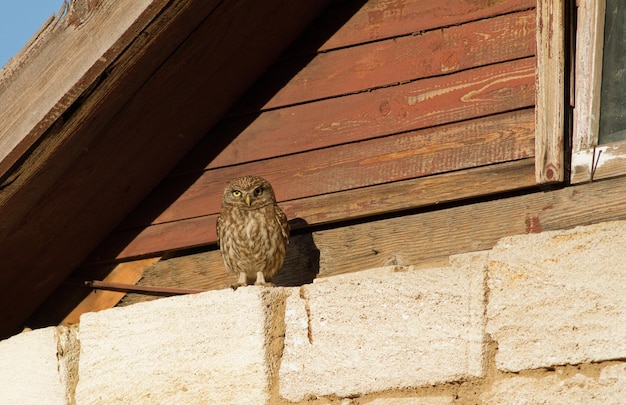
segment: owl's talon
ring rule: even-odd
[[[262,271],[258,271],[256,275],[256,280],[254,284],[254,285],[259,286],[272,287],[276,286],[274,284],[270,282],[266,282],[264,273]]]
[[[240,271],[239,276],[237,283],[231,285],[231,288],[233,288],[233,290],[238,290],[236,289],[242,286],[247,286],[247,277],[245,272],[241,272]]]
[[[270,282],[265,282],[259,283],[261,282],[255,282],[255,286],[273,287],[276,285]]]
[[[240,287],[244,287],[248,285],[245,283],[235,283],[229,286],[235,291]]]

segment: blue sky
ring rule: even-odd
[[[64,0],[0,0],[0,67],[5,65],[11,57],[17,53],[28,41],[51,15],[58,13]]]

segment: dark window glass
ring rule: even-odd
[[[599,144],[626,140],[626,0],[607,0],[606,7],[602,77],[599,134]]]

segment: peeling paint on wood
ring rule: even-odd
[[[572,182],[578,183],[583,182],[597,180],[614,176],[621,175],[626,172],[626,142],[621,141],[616,143],[605,144],[577,152],[572,154]]]

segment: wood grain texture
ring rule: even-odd
[[[312,233],[313,251],[319,250],[319,278],[393,264],[423,267],[445,264],[450,255],[490,249],[503,237],[513,235],[563,229],[605,221],[626,219],[626,177],[613,179],[546,192],[539,192],[467,205],[370,222]],[[229,281],[217,250],[212,250],[161,262],[148,271],[141,283],[182,288],[213,289],[223,288]],[[290,271],[298,266],[286,264],[279,274],[287,278]],[[135,297],[130,302],[143,299]]]
[[[215,129],[176,170],[176,174],[228,166],[347,143],[469,119],[532,106],[535,101],[535,61],[533,57],[468,70],[444,76],[431,78],[357,94],[264,112],[247,120],[237,119],[223,120]]]
[[[118,7],[118,2],[111,0],[101,0],[98,6],[80,11],[71,9],[53,25],[48,26],[38,42],[30,44],[28,51],[19,55],[22,60],[15,60],[1,73],[0,92],[0,136],[0,179],[22,156],[78,98],[83,92],[91,86],[110,64],[134,39],[136,35],[160,12],[168,1],[162,0],[136,0],[124,7]],[[106,27],[107,35],[95,35],[102,27]],[[38,100],[34,107],[33,100]]]
[[[387,263],[400,264],[420,263],[423,259],[444,258],[452,254],[489,249],[504,236],[568,228],[599,222],[626,218],[626,194],[622,192],[626,186],[626,178],[621,178],[611,182],[595,182],[589,185],[568,188],[551,192],[543,192],[415,215],[368,223],[340,229],[319,232],[314,234],[315,245],[320,249],[320,276],[329,275],[379,266]]]
[[[389,183],[357,189],[285,202],[281,206],[289,218],[305,220],[308,225],[318,225],[359,218],[405,209],[420,207],[527,187],[534,185],[534,160],[530,158],[514,162],[457,171],[440,175]],[[158,252],[204,245],[216,243],[215,226],[216,214],[165,223],[145,228],[113,232],[87,260],[93,262],[126,259],[137,256],[154,254]],[[302,225],[295,224],[292,228],[297,229]]]
[[[536,131],[536,152],[537,162],[536,175],[537,183],[550,183],[563,181],[565,174],[564,160],[565,134],[565,113],[566,109],[565,88],[565,0],[537,0],[537,70],[536,115],[537,124]]]
[[[469,1],[447,0],[374,0],[366,3],[332,36],[325,41],[318,49],[322,51],[403,35],[409,34],[462,23],[526,9],[535,8],[536,0],[509,0],[489,1],[475,0]],[[342,14],[332,9],[333,13]]]
[[[534,109],[527,109],[514,112],[391,136],[280,157],[207,171],[198,176],[194,174],[172,177],[164,181],[137,210],[137,214],[127,219],[119,228],[136,227],[175,221],[218,213],[224,186],[231,180],[245,173],[258,175],[267,178],[274,187],[278,201],[292,201],[298,199],[451,171],[521,159],[534,156]],[[190,184],[181,194],[181,188]],[[527,102],[533,97],[528,93]],[[303,218],[311,222],[312,218]]]
[[[433,76],[448,74],[467,69],[534,55],[536,47],[535,30],[536,19],[534,10],[520,12],[430,31],[417,35],[406,36],[317,54],[315,57],[283,57],[253,88],[249,95],[242,100],[230,114],[234,115],[275,108],[364,91],[370,89]],[[285,84],[285,78],[290,78]]]
[[[455,129],[441,127],[400,135],[378,137],[531,106],[534,102],[534,58],[493,64],[508,58],[518,58],[534,54],[534,9],[445,29],[321,54],[290,83],[292,95],[305,94],[315,79],[340,94],[364,86],[374,86],[411,77],[420,79],[443,73],[447,75],[376,89],[368,93],[354,94],[262,113],[248,117],[237,116],[222,122],[151,195],[94,253],[91,260],[104,260],[184,247],[214,242],[214,216],[219,210],[219,200],[224,184],[243,173],[261,174],[272,182],[287,210],[313,225],[411,207],[406,201],[381,198],[368,202],[357,192],[354,199],[344,191],[399,181],[400,188],[407,179],[534,156],[534,125],[529,118],[533,111],[518,112],[503,120],[499,117],[484,120],[478,125],[463,123]],[[318,209],[312,202],[325,199],[326,209]],[[416,66],[417,72],[402,68],[400,61]],[[350,202],[348,212],[335,196]],[[346,78],[356,74],[364,77],[351,83]],[[380,79],[380,74],[401,74],[390,79]],[[297,103],[303,100],[292,99],[272,105]],[[362,68],[346,62],[359,59]],[[440,189],[444,202],[450,196]],[[382,59],[390,61],[382,64],[372,63]],[[225,147],[216,157],[221,145]],[[425,47],[433,52],[422,52]]]

